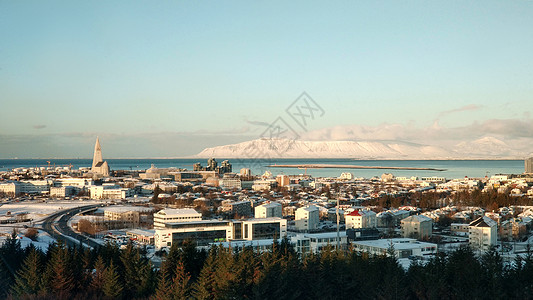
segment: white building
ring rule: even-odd
[[[311,233],[299,234],[290,237],[291,242],[295,248],[295,250],[301,254],[307,253],[311,252],[316,253],[320,252],[322,249],[328,246],[336,247],[337,243],[337,232],[327,232],[325,233]],[[339,232],[340,245],[347,245],[347,236],[346,231],[341,231],[343,232]]]
[[[254,209],[255,215],[254,213],[255,218],[262,218],[277,217],[281,218],[282,216],[282,206],[280,203],[274,202],[269,202],[271,203],[266,203],[255,207]]]
[[[138,227],[141,221],[141,216],[140,218],[141,213],[150,213],[152,210],[152,208],[143,207],[135,206],[113,206],[104,208],[104,220],[122,222],[124,225],[124,227]]]
[[[393,238],[391,239],[385,239],[361,241],[353,241],[352,244],[354,250],[367,253],[371,255],[388,255],[390,251],[394,251],[395,258],[408,258],[411,256],[425,257],[433,255],[437,253],[437,244],[417,241],[416,239],[406,238]]]
[[[249,241],[275,239],[279,239],[287,236],[287,220],[280,218],[263,218],[259,219],[237,220],[208,220],[185,222],[171,223],[167,223],[165,229],[155,229],[155,245],[157,249],[169,247],[174,243],[181,243],[187,240],[192,240],[198,246],[207,246],[212,243],[236,240],[245,240]]]
[[[54,179],[54,186],[62,187],[67,186],[69,186],[81,188],[88,188],[88,187],[93,185],[94,181],[90,178],[61,178],[57,179]]]
[[[200,221],[202,220],[202,215],[198,212],[193,209],[187,208],[185,209],[165,209],[158,212],[154,214],[154,229],[164,229],[167,223],[185,222]]]
[[[300,231],[304,231],[315,230],[318,228],[319,220],[319,208],[313,205],[304,207],[298,208],[295,213],[295,221],[296,229]]]
[[[118,186],[105,184],[100,186],[91,186],[89,190],[90,190],[90,197],[93,199],[124,199],[128,197],[132,197],[134,195],[134,191],[130,189],[124,188]]]
[[[343,172],[338,178],[338,179],[343,180],[352,180],[354,179],[354,175],[352,173],[348,172]]]
[[[373,228],[377,227],[377,220],[376,213],[372,211],[368,210],[356,210],[352,212],[345,215],[346,229],[357,228]]]
[[[484,252],[490,249],[491,246],[495,246],[497,243],[497,223],[493,220],[488,217],[484,216],[471,222],[469,226],[469,241],[470,247],[474,250],[478,250]]]
[[[10,196],[13,197],[19,195],[21,191],[19,184],[15,182],[10,182],[6,183],[1,183],[0,186],[0,195]]]
[[[219,179],[219,186],[225,189],[241,189],[242,187],[242,183],[240,179],[238,178],[221,178],[223,179]]]
[[[401,220],[401,224],[402,234],[403,237],[408,238],[423,239],[431,237],[432,233],[432,227],[433,223],[432,219],[426,216],[422,215],[414,215]]]
[[[76,194],[76,188],[72,186],[63,186],[57,187],[54,186],[50,187],[50,197],[61,198],[63,198]]]
[[[255,180],[253,183],[252,188],[255,192],[256,191],[270,190],[277,185],[277,181],[274,179],[266,179],[262,180]]]
[[[53,184],[53,180],[49,180],[45,179],[47,180],[24,180],[18,181],[19,189],[20,189],[20,193],[31,194],[48,193],[50,189],[50,188]]]

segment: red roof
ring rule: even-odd
[[[361,216],[361,213],[360,215],[359,211],[356,210],[348,214],[348,216]]]

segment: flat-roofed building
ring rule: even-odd
[[[90,192],[90,197],[93,199],[125,199],[134,196],[134,190],[126,188],[124,188],[112,184],[110,185],[105,184],[100,186],[91,186],[89,190]]]
[[[276,202],[269,202],[271,203],[266,203],[255,207],[254,210],[255,214],[255,218],[281,217],[282,217],[282,206],[280,203]]]
[[[68,177],[66,178],[62,178],[54,179],[53,185],[56,186],[60,187],[67,186],[71,186],[81,188],[87,188],[92,185],[94,184],[94,183],[93,179],[89,178],[72,178]]]
[[[14,197],[20,194],[21,193],[21,189],[18,183],[16,182],[9,182],[5,183],[0,183],[0,195],[2,195]]]
[[[290,240],[294,247],[297,252],[303,254],[311,252],[316,253],[320,252],[324,248],[329,246],[336,247],[337,243],[337,232],[327,232],[325,233],[312,233],[298,234],[295,236],[291,236]],[[347,243],[347,236],[346,231],[341,231],[343,232],[339,232],[339,240],[340,244],[343,248]]]
[[[272,239],[277,239],[285,237],[287,234],[287,220],[285,219],[274,217],[269,218],[259,218],[243,220],[239,220],[233,221],[234,233],[231,239],[253,240]],[[242,236],[239,235],[239,228],[241,228]]]
[[[261,180],[257,180],[253,181],[252,189],[255,191],[271,190],[272,188],[277,186],[277,181],[274,179],[265,179]]]
[[[20,190],[20,193],[27,194],[38,194],[49,193],[50,189],[50,188],[53,184],[53,180],[44,179],[46,180],[24,180],[18,181],[19,186]]]
[[[223,201],[222,202],[222,207],[221,207],[223,211],[228,212],[232,215],[247,216],[252,216],[252,205],[251,201],[247,200],[239,201],[225,200]]]
[[[76,194],[78,190],[75,187],[71,186],[63,186],[57,187],[54,186],[50,187],[50,197],[61,198],[63,198],[74,195]]]
[[[239,189],[239,191],[242,187],[241,180],[240,178],[221,178],[223,179],[219,179],[219,186],[225,189],[230,189],[228,190],[235,189]]]
[[[129,227],[139,227],[141,220],[141,214],[150,214],[153,210],[152,208],[137,206],[113,206],[104,208],[104,221],[112,221],[118,226],[113,226],[118,228],[121,222],[123,224],[122,228]]]
[[[525,173],[528,174],[533,174],[533,157],[528,157],[530,158],[525,159]]]
[[[354,251],[365,252],[371,255],[389,255],[389,253],[392,249],[396,258],[408,258],[411,256],[425,257],[435,255],[437,252],[437,244],[417,241],[416,239],[408,238],[394,238],[390,239],[384,239],[361,241],[351,241]]]
[[[126,236],[127,236],[132,239],[144,244],[148,244],[152,245],[154,244],[154,240],[155,230],[145,229],[131,229],[126,231]]]
[[[202,220],[202,214],[193,209],[189,208],[182,209],[164,209],[154,214],[154,229],[164,229],[167,223],[185,222],[200,221]]]
[[[277,239],[287,236],[287,220],[279,218],[263,218],[261,219],[235,220],[206,220],[186,222],[167,223],[165,229],[155,229],[155,244],[157,249],[169,247],[174,243],[180,244],[187,240],[191,240],[198,246],[207,246],[212,243],[236,240],[254,240]]]

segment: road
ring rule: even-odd
[[[84,246],[88,246],[93,248],[101,246],[100,244],[82,235],[75,232],[68,226],[68,222],[74,215],[103,206],[103,204],[98,204],[96,205],[89,205],[60,211],[53,214],[44,219],[42,223],[42,229],[48,233],[55,239],[63,241],[68,246],[79,246],[81,242]]]

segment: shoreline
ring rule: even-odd
[[[441,172],[443,171],[447,171],[447,169],[428,168],[414,167],[397,167],[375,166],[370,166],[348,165],[322,164],[311,164],[281,165],[275,164],[273,165],[268,165],[268,167],[277,168],[287,168],[310,169],[320,169],[324,168],[347,169],[379,169],[402,170],[416,170],[433,171],[437,171]]]

